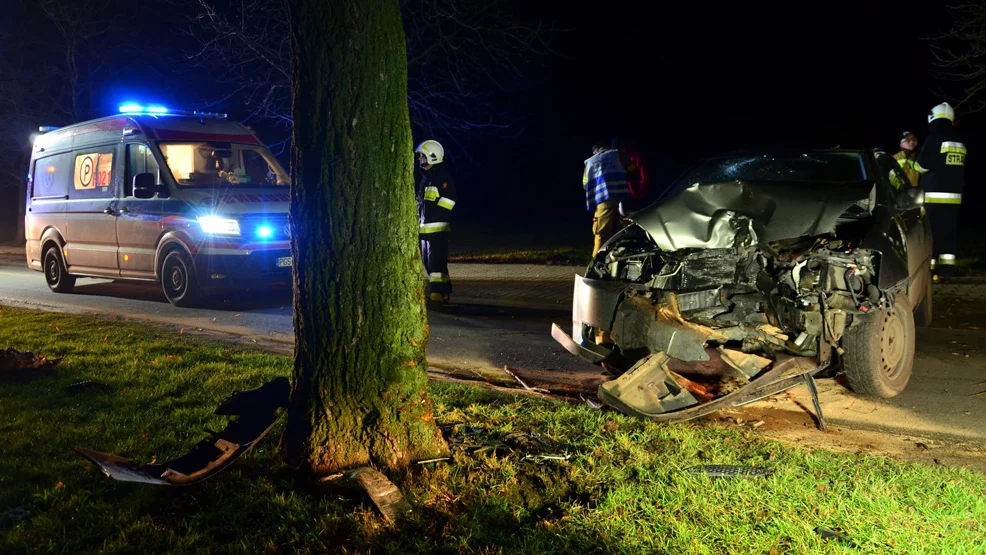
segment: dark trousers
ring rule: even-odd
[[[933,250],[932,267],[935,272],[943,277],[951,277],[955,271],[957,245],[958,241],[957,224],[960,205],[956,204],[943,204],[932,203],[924,205],[931,225],[933,240]]]
[[[428,294],[435,293],[443,295],[448,295],[453,291],[448,269],[448,232],[440,232],[419,235],[423,261],[429,279]]]

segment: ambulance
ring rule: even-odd
[[[42,128],[35,140],[28,175],[25,221],[27,265],[43,274],[52,292],[71,293],[78,278],[86,277],[159,282],[168,301],[177,306],[191,306],[224,289],[291,284],[290,177],[249,128],[218,113],[169,110],[163,107],[127,104],[116,115],[59,128]]]

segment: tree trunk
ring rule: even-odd
[[[294,273],[294,323],[296,342],[292,396],[284,445],[290,458],[317,476],[369,463],[385,468],[397,468],[416,460],[447,454],[448,448],[432,417],[432,403],[427,394],[425,348],[428,335],[423,286],[423,269],[418,248],[416,204],[412,179],[413,150],[408,113],[405,38],[397,0],[291,0],[293,118],[292,209]]]

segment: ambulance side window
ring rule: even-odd
[[[33,171],[33,186],[31,194],[32,198],[58,197],[63,198],[68,197],[69,183],[71,179],[71,165],[73,158],[72,153],[64,153],[37,159]]]
[[[150,173],[154,175],[156,179],[156,184],[161,184],[160,172],[160,168],[151,151],[146,145],[140,144],[127,144],[127,159],[128,163],[127,167],[126,178],[124,182],[124,197],[133,197],[133,177],[141,173]]]
[[[115,147],[93,147],[74,152],[72,187],[69,191],[69,198],[74,199],[109,199],[114,197],[115,192],[114,169]]]

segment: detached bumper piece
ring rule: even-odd
[[[209,432],[210,436],[200,442],[187,454],[174,460],[158,464],[141,464],[114,454],[75,447],[75,451],[97,465],[108,477],[119,481],[171,486],[183,486],[198,483],[220,472],[258,443],[273,427],[288,402],[290,387],[288,379],[281,376],[253,390],[234,393],[215,410],[216,415],[236,416],[222,432]]]
[[[628,415],[646,418],[656,422],[686,421],[701,417],[726,408],[741,406],[781,392],[811,380],[810,386],[814,395],[812,376],[820,369],[816,361],[806,357],[791,357],[779,355],[772,367],[744,386],[724,396],[702,403],[681,384],[688,382],[683,377],[669,369],[668,364],[672,359],[665,354],[659,352],[644,359],[633,368],[618,378],[600,385],[598,391],[599,398],[606,404]],[[820,408],[816,402],[815,406],[822,427]]]

